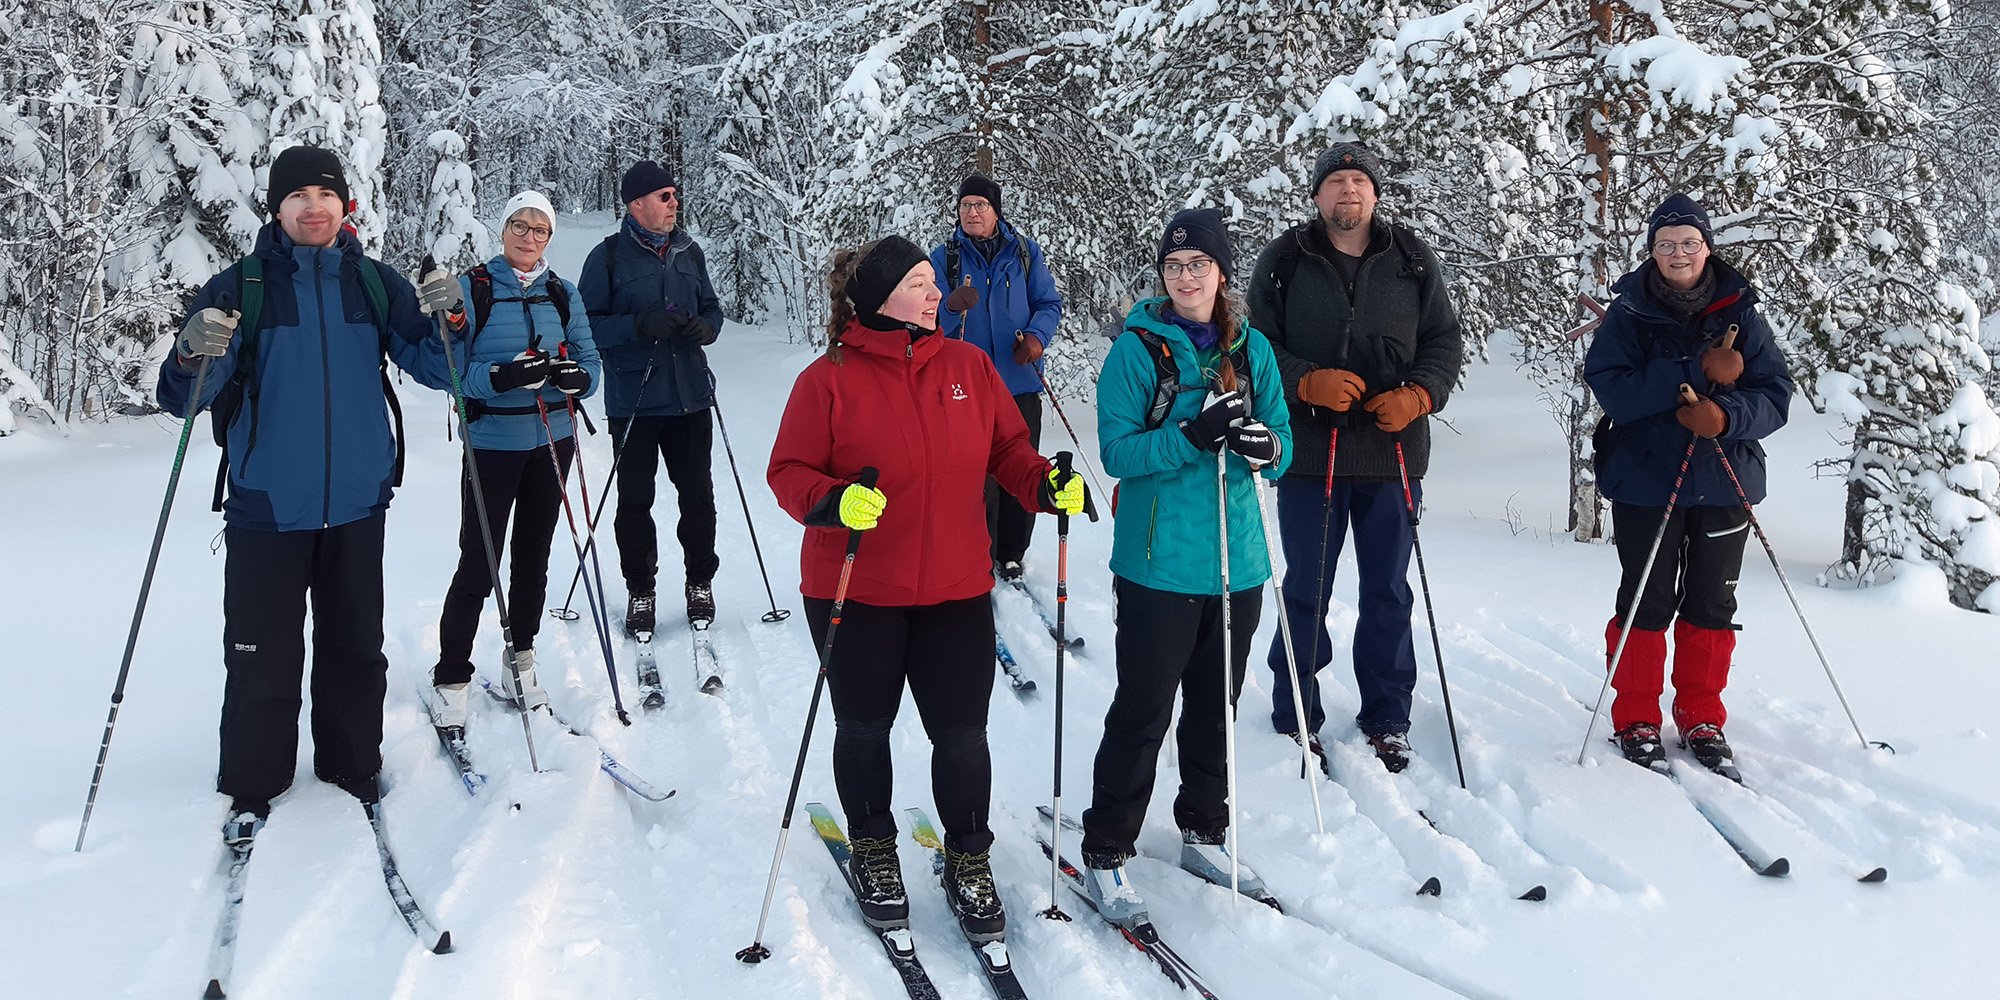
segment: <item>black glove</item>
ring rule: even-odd
[[[1225,441],[1228,448],[1248,461],[1253,469],[1262,467],[1275,461],[1279,452],[1279,441],[1267,426],[1262,421],[1246,420],[1230,425],[1225,434]]]
[[[714,343],[717,337],[717,331],[709,322],[699,316],[689,316],[684,319],[678,334],[681,340],[692,346],[699,347],[706,346]]]
[[[590,377],[588,371],[580,364],[566,358],[554,360],[548,367],[548,381],[563,393],[574,395],[585,392],[590,387]]]
[[[490,381],[495,392],[499,393],[521,388],[540,388],[549,377],[551,360],[548,356],[525,351],[521,356],[503,364],[493,364],[490,369]]]
[[[649,310],[636,316],[634,322],[634,331],[638,337],[649,343],[654,343],[677,334],[685,322],[685,318],[677,313],[668,306]]]
[[[1231,423],[1247,416],[1247,406],[1241,392],[1234,390],[1220,394],[1210,391],[1202,409],[1196,416],[1181,423],[1180,428],[1190,442],[1202,451],[1214,451],[1219,448]]]

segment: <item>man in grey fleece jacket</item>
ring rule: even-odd
[[[1279,531],[1287,568],[1282,590],[1289,621],[1313,632],[1296,638],[1310,746],[1325,764],[1317,733],[1324,721],[1316,674],[1333,659],[1325,622],[1332,577],[1351,525],[1359,574],[1359,607],[1352,655],[1361,702],[1356,725],[1387,769],[1400,772],[1408,763],[1410,711],[1416,674],[1412,630],[1413,593],[1407,580],[1414,533],[1402,483],[1407,470],[1411,504],[1419,504],[1430,455],[1429,413],[1443,409],[1463,364],[1462,335],[1435,252],[1413,233],[1376,216],[1382,167],[1375,153],[1359,143],[1336,143],[1317,159],[1310,189],[1317,215],[1273,239],[1257,259],[1248,292],[1251,321],[1274,345],[1293,422],[1295,457],[1278,489]],[[1298,739],[1291,678],[1280,637],[1275,637],[1268,658],[1274,677],[1273,727]]]

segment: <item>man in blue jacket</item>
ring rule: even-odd
[[[1027,423],[1032,444],[1039,449],[1042,424],[1042,356],[1058,329],[1063,303],[1039,246],[1003,219],[1000,187],[989,178],[973,173],[959,187],[957,209],[959,224],[945,242],[932,252],[931,261],[941,289],[946,295],[967,284],[978,291],[978,303],[961,314],[940,311],[939,331],[975,345],[990,356]],[[987,486],[988,525],[996,571],[1003,579],[1019,579],[1035,518],[989,478]]]
[[[606,373],[605,406],[614,442],[618,442],[617,504],[614,529],[628,594],[627,633],[654,632],[658,544],[652,513],[657,472],[662,458],[679,500],[678,538],[684,558],[686,613],[691,623],[706,624],[715,616],[711,582],[719,566],[715,543],[717,518],[711,472],[713,381],[703,348],[715,342],[724,320],[700,248],[678,224],[681,189],[669,169],[647,159],[628,169],[620,184],[627,212],[619,231],[603,240],[586,258],[578,284]]]
[[[253,254],[210,280],[195,296],[172,355],[160,364],[158,402],[169,411],[184,412],[199,379],[199,408],[213,409],[226,460],[224,686],[218,790],[233,798],[226,839],[253,837],[275,798],[293,783],[305,656],[303,637],[308,596],[313,610],[312,730],[315,774],[369,803],[377,800],[387,659],[383,652],[383,554],[385,513],[402,468],[384,356],[425,385],[448,388],[449,369],[427,312],[448,310],[458,302],[456,282],[441,274],[428,276],[421,292],[392,270],[366,257],[352,233],[342,231],[350,192],[338,159],[326,150],[302,146],[283,151],[270,167],[267,204],[275,219],[260,229]]]

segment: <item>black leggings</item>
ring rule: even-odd
[[[516,650],[532,649],[542,619],[547,587],[547,570],[553,536],[561,513],[562,489],[547,444],[528,451],[473,450],[473,456],[498,557],[505,549],[510,512],[515,514],[511,544],[511,575],[508,591],[511,642]],[[462,506],[458,564],[446,595],[440,621],[440,659],[432,674],[434,684],[466,683],[475,673],[470,659],[483,603],[492,590],[492,577],[469,479],[461,472]],[[566,474],[575,448],[573,436],[556,441],[556,453]]]
[[[896,829],[892,808],[893,781],[890,736],[906,680],[933,748],[931,767],[934,798],[949,848],[962,852],[987,852],[993,839],[988,823],[992,781],[986,727],[995,670],[994,627],[990,595],[926,606],[878,607],[847,600],[829,664],[828,685],[836,727],[833,752],[835,782],[851,836],[895,837]],[[833,602],[809,597],[803,603],[816,648],[823,644]]]

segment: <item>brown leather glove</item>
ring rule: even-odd
[[[1711,399],[1705,396],[1698,396],[1694,402],[1684,404],[1676,410],[1676,419],[1695,434],[1705,438],[1717,438],[1726,432],[1728,420],[1725,412]]]
[[[1744,359],[1740,352],[1731,348],[1713,347],[1704,351],[1701,357],[1701,371],[1710,384],[1716,386],[1733,384],[1741,378],[1744,370]]]
[[[1431,411],[1432,401],[1427,391],[1421,385],[1411,384],[1383,392],[1367,402],[1362,408],[1375,415],[1377,428],[1388,433],[1398,433],[1419,417]]]
[[[1300,399],[1309,404],[1325,407],[1335,412],[1347,412],[1366,390],[1366,385],[1360,377],[1352,372],[1341,369],[1324,368],[1314,370],[1300,378],[1298,390]]]
[[[1021,365],[1032,365],[1044,355],[1044,348],[1040,340],[1035,335],[1024,333],[1017,333],[1012,354],[1014,361]]]
[[[962,314],[978,303],[979,297],[978,291],[969,284],[965,284],[953,289],[945,298],[944,305],[947,310],[953,313]]]

